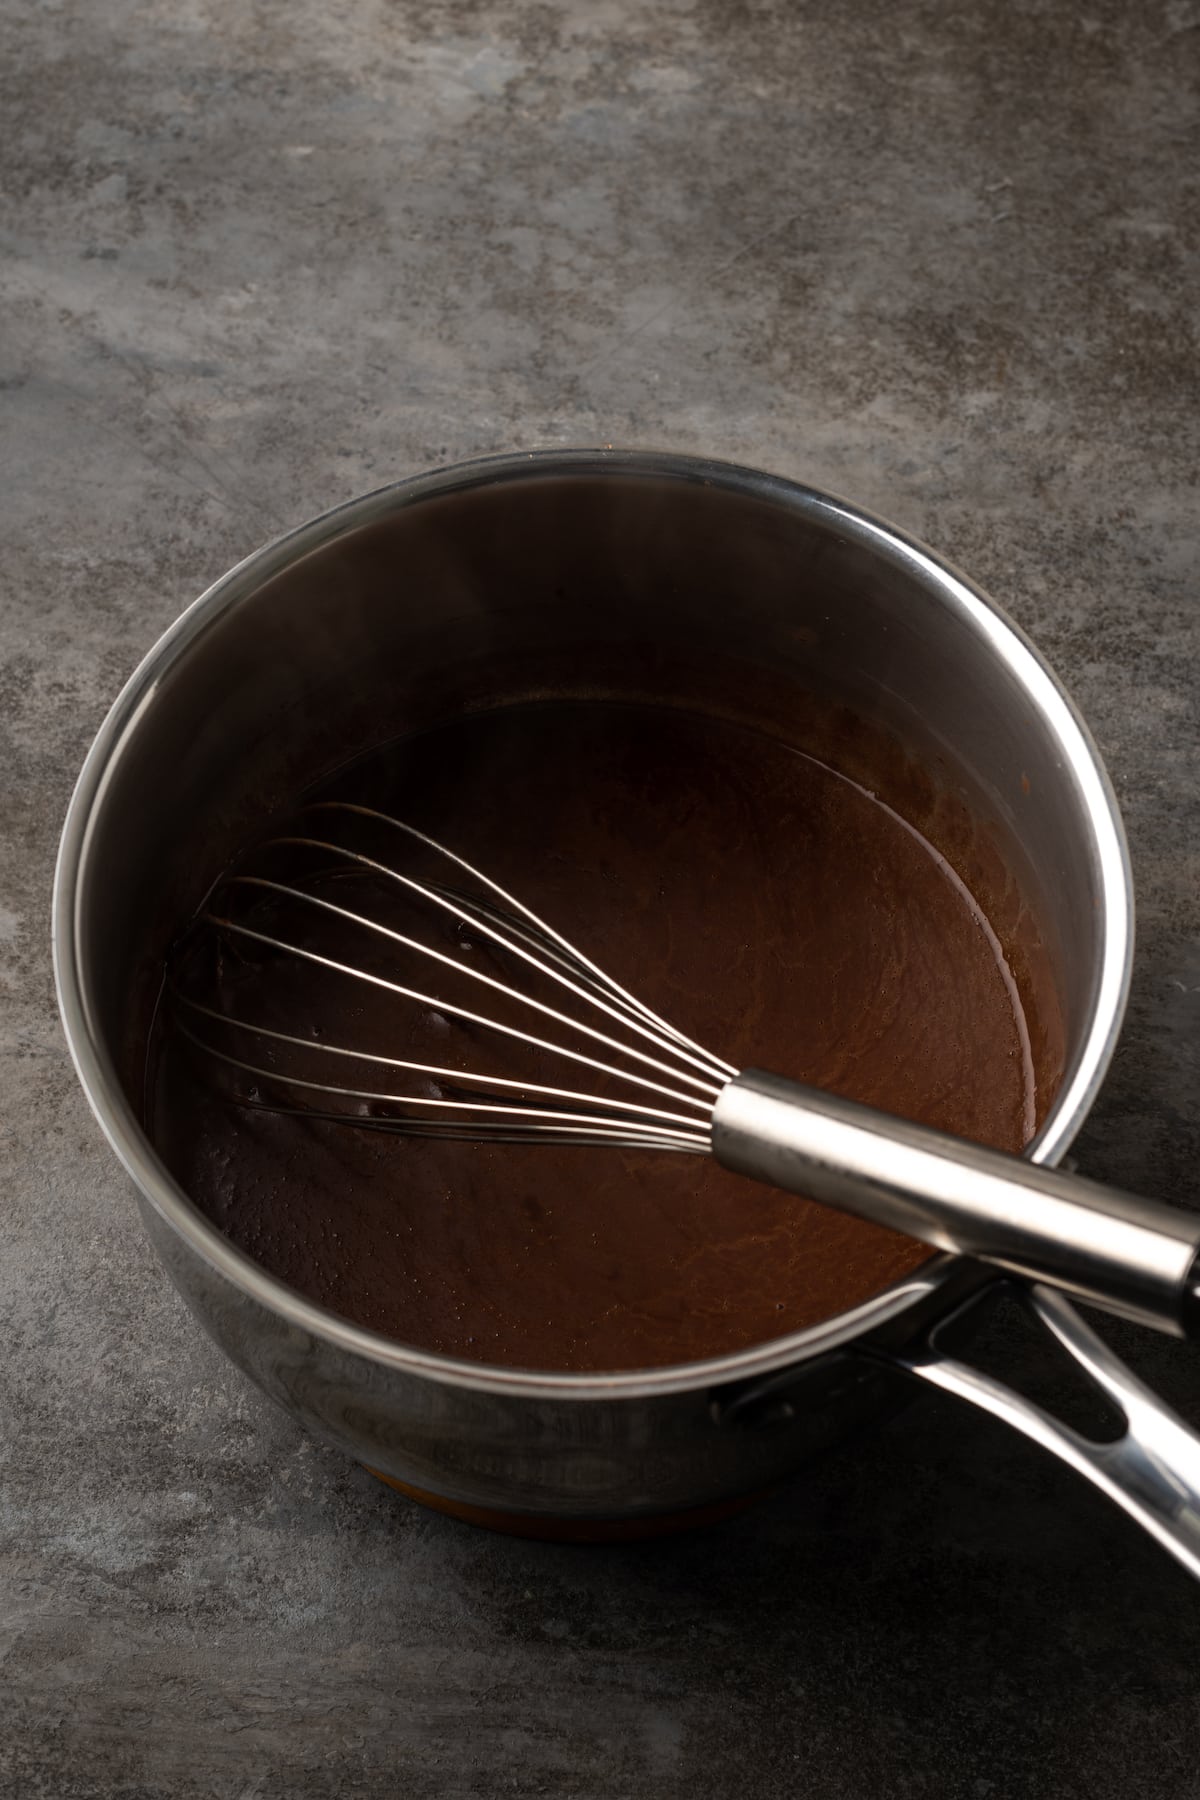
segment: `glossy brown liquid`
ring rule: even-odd
[[[1019,1150],[1033,1130],[1034,1078],[1021,1004],[993,933],[963,885],[928,843],[863,789],[769,736],[689,712],[565,702],[488,712],[409,740],[362,764],[330,788],[410,820],[482,866],[653,1008],[736,1066],[763,1066],[1001,1148]],[[425,1142],[237,1106],[163,1013],[152,1050],[151,1131],[170,1169],[219,1228],[276,1276],[332,1311],[411,1345],[498,1364],[572,1371],[650,1367],[707,1357],[787,1334],[866,1298],[929,1254],[910,1241],[725,1173],[710,1158],[606,1149]],[[251,955],[223,953],[213,969],[220,1008],[294,1030],[464,1069],[515,1067],[478,1032],[369,988]],[[572,1084],[569,1069],[532,1058],[527,1077]],[[396,902],[358,886],[352,904],[380,908]]]

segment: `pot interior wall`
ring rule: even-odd
[[[974,622],[931,589],[910,558],[832,509],[792,510],[753,485],[647,473],[542,472],[499,480],[467,475],[458,489],[383,503],[372,522],[338,527],[297,561],[286,544],[233,579],[184,654],[168,661],[112,765],[82,863],[79,908],[88,1008],[139,1111],[145,1037],[165,949],[235,850],[302,789],[356,754],[462,711],[548,695],[637,698],[720,711],[774,731],[868,785],[937,844],[982,903],[1004,944],[1030,1013],[1043,1116],[1088,1027],[1105,919],[1077,897],[1096,892],[1094,845],[1051,732]]]

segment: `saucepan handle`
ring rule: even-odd
[[[1120,1506],[1196,1578],[1200,1580],[1200,1438],[1119,1360],[1062,1295],[1045,1287],[1011,1284],[1012,1291],[1123,1416],[1126,1429],[1114,1442],[1100,1442],[1085,1437],[983,1371],[940,1351],[937,1342],[953,1319],[976,1304],[974,1299],[952,1319],[939,1322],[923,1340],[899,1350],[872,1346],[867,1354],[900,1367],[919,1379],[970,1402],[1002,1420],[1060,1458]]]

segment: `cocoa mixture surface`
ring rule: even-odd
[[[863,789],[774,739],[715,719],[663,709],[577,703],[486,712],[391,747],[328,788],[410,820],[477,862],[652,1007],[736,1066],[761,1066],[1005,1149],[1019,1150],[1033,1132],[1034,1078],[1021,1004],[994,935],[963,885],[928,843]],[[199,1061],[164,1006],[151,1055],[151,1133],[175,1176],[225,1234],[275,1275],[330,1310],[411,1345],[499,1364],[576,1371],[660,1366],[731,1351],[807,1326],[868,1297],[929,1254],[908,1240],[723,1172],[710,1158],[617,1150],[419,1141],[242,1106],[234,1098],[270,1098]],[[181,980],[202,985],[219,1010],[297,1033],[435,1063],[573,1084],[569,1064],[513,1054],[490,1035],[360,984],[207,938],[186,952]],[[429,933],[428,921],[370,876],[333,877],[315,856],[304,872],[341,903]],[[417,964],[319,921],[311,941],[416,982]],[[359,847],[429,875],[433,869],[369,830]],[[248,899],[254,917],[268,928],[279,922],[270,897]],[[459,935],[452,947],[476,959],[489,953]]]

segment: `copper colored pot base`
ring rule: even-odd
[[[431,1493],[364,1465],[370,1475],[426,1507],[465,1522],[498,1533],[544,1541],[591,1544],[637,1542],[710,1526],[742,1513],[769,1496],[773,1490],[763,1490],[703,1506],[667,1513],[624,1519],[579,1519],[506,1512],[456,1501]]]

